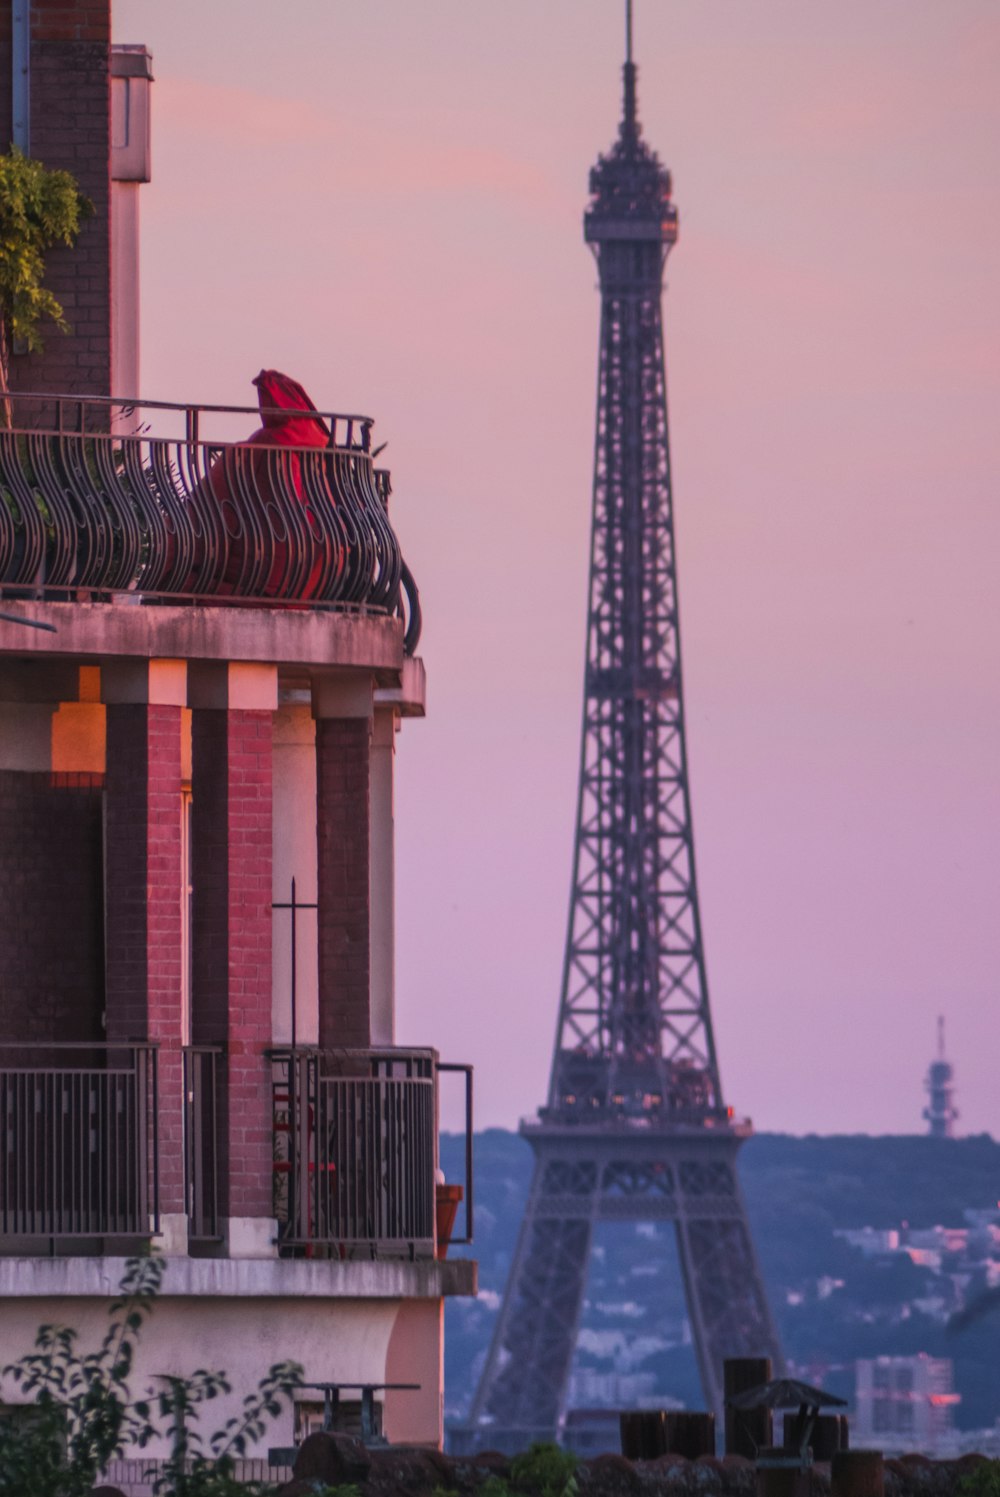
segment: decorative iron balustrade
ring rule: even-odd
[[[135,592],[149,602],[178,600],[366,609],[406,616],[406,652],[413,653],[419,636],[419,598],[388,517],[389,474],[374,467],[370,417],[308,412],[313,431],[328,433],[326,446],[270,445],[260,441],[213,441],[203,437],[207,417],[262,416],[257,408],[178,405],[14,393],[11,426],[0,429],[0,590],[8,595],[69,596]],[[174,435],[155,435],[143,422],[148,412],[154,423],[181,428]],[[303,412],[263,412],[288,419]]]
[[[59,1243],[77,1238],[147,1238],[158,1229],[157,1100],[157,1054],[150,1045],[1,1043],[0,1048],[0,1240],[45,1238],[53,1251]]]
[[[282,1251],[314,1253],[321,1245],[343,1256],[359,1248],[373,1256],[385,1251],[405,1252],[411,1258],[433,1258],[435,1250],[435,1190],[437,1110],[435,1057],[432,1051],[323,1052],[301,1049],[274,1052],[274,1205]]]

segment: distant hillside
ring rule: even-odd
[[[1000,1418],[1000,1312],[959,1336],[948,1335],[944,1321],[983,1277],[956,1260],[933,1272],[902,1255],[869,1260],[834,1235],[835,1229],[962,1226],[964,1210],[994,1208],[1000,1196],[1000,1145],[987,1136],[950,1141],[922,1137],[808,1136],[761,1134],[741,1151],[741,1176],[763,1272],[788,1358],[846,1396],[853,1395],[853,1361],[860,1357],[921,1352],[952,1357],[962,1402],[955,1421],[965,1428],[984,1427]],[[700,1395],[691,1347],[685,1343],[685,1313],[672,1229],[601,1226],[583,1319],[580,1367],[602,1371],[655,1373],[657,1390],[697,1407]],[[477,1304],[449,1303],[447,1315],[447,1401],[450,1413],[463,1413],[492,1330],[527,1196],[532,1164],[530,1148],[514,1133],[492,1128],[476,1136],[476,1241],[469,1253],[480,1260],[481,1299]],[[444,1135],[441,1160],[448,1179],[462,1178],[462,1140]]]

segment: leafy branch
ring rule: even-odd
[[[19,341],[32,353],[44,347],[39,326],[47,318],[62,331],[69,331],[60,302],[43,284],[48,250],[59,244],[73,246],[83,220],[94,213],[93,203],[80,193],[75,178],[67,171],[50,169],[13,146],[7,154],[0,154],[0,389],[8,426],[11,422],[8,402],[10,349]]]

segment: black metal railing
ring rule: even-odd
[[[0,428],[0,591],[7,596],[70,596],[135,592],[147,602],[189,600],[258,604],[304,602],[316,607],[364,608],[408,617],[407,648],[412,653],[420,605],[387,514],[388,474],[374,468],[369,417],[281,411],[284,420],[307,415],[305,427],[327,445],[300,446],[205,439],[207,422],[239,414],[260,419],[259,410],[17,394],[11,396],[11,426]],[[143,424],[147,415],[162,425],[178,427],[177,435],[153,435]]]
[[[404,1251],[412,1258],[433,1257],[435,1249],[435,1181],[437,1134],[436,1059],[433,1051],[324,1052],[301,1049],[274,1052],[274,1206],[282,1249],[308,1251],[323,1243],[344,1253],[360,1248],[375,1256],[381,1251]]]
[[[146,1238],[158,1229],[157,1099],[157,1057],[155,1047],[88,1044],[4,1044],[0,1044],[0,1239],[44,1238],[52,1248],[62,1239],[125,1237]]]
[[[453,1230],[449,1238],[450,1246],[471,1245],[474,1239],[474,1137],[473,1104],[474,1067],[466,1063],[447,1063],[438,1061],[436,1067],[439,1078],[443,1075],[455,1075],[461,1078],[463,1088],[464,1110],[464,1131],[463,1136],[464,1150],[464,1178],[462,1188],[462,1196],[464,1216],[464,1230],[460,1236]]]
[[[187,1046],[183,1056],[185,1192],[189,1239],[194,1242],[217,1241],[221,1238],[219,1202],[219,1120],[218,1107],[222,1050],[217,1046]]]

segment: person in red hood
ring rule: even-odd
[[[226,453],[214,463],[209,476],[213,493],[220,506],[229,506],[240,512],[240,483],[251,482],[261,502],[261,510],[274,505],[280,510],[273,482],[276,472],[286,501],[290,491],[306,513],[309,535],[308,542],[315,554],[308,575],[297,596],[305,600],[316,596],[324,571],[325,553],[317,534],[322,534],[303,492],[301,459],[293,453],[276,468],[263,454],[249,462],[237,455],[242,447],[328,447],[331,433],[301,384],[277,370],[264,369],[254,378],[263,424],[233,451]],[[288,561],[288,542],[276,536],[272,541],[273,563],[263,588],[264,597],[278,596]],[[229,554],[223,580],[230,590],[239,584],[246,558],[247,534],[230,538]]]

